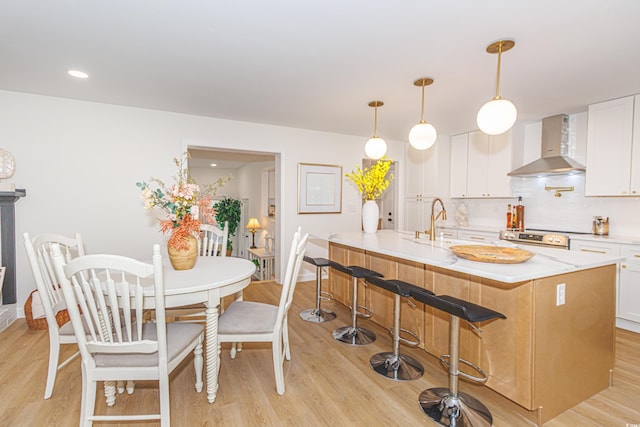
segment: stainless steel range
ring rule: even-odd
[[[551,247],[568,250],[569,248],[569,235],[560,232],[541,230],[527,230],[523,231],[505,230],[500,230],[500,239],[517,243]]]

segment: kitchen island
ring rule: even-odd
[[[353,232],[337,233],[329,236],[329,258],[344,265],[360,265],[378,272],[390,279],[399,279],[430,290],[439,295],[451,295],[502,312],[508,318],[481,323],[482,336],[463,322],[460,334],[460,356],[483,368],[488,375],[487,386],[534,413],[534,419],[541,424],[609,386],[614,365],[615,337],[616,264],[620,257],[527,246],[522,248],[535,253],[532,258],[520,264],[504,264],[477,262],[457,258],[448,248],[453,245],[470,243],[456,240],[430,241],[424,237],[418,239],[410,232],[384,230],[371,234]],[[402,328],[413,331],[421,337],[420,347],[437,357],[448,352],[448,315],[418,303],[413,306],[406,304],[402,309]],[[385,327],[392,325],[393,304],[391,295],[376,287],[369,286],[360,291],[358,304],[368,306],[374,313],[372,320]],[[350,280],[346,275],[330,270],[329,289],[340,303],[350,305]],[[559,288],[564,290],[564,301],[558,301]]]

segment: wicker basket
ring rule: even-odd
[[[26,321],[29,329],[34,330],[48,330],[48,325],[46,317],[35,319],[33,318],[32,309],[32,294],[38,290],[33,290],[25,302],[24,309]],[[62,326],[70,320],[69,315],[67,309],[63,309],[56,313],[56,320],[59,326]]]

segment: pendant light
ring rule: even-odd
[[[486,50],[489,53],[498,54],[498,63],[496,85],[496,94],[494,98],[482,106],[477,115],[477,123],[480,129],[485,133],[491,135],[496,135],[501,134],[509,130],[513,125],[517,118],[517,112],[516,108],[512,102],[506,99],[501,98],[499,94],[500,83],[501,57],[502,53],[509,50],[514,47],[515,42],[511,40],[501,40],[489,45]]]
[[[385,104],[381,101],[373,101],[368,104],[370,107],[374,107],[375,111],[374,120],[374,133],[373,137],[368,140],[365,145],[365,152],[368,157],[374,160],[382,158],[386,153],[387,149],[387,145],[385,141],[377,135],[377,109]]]
[[[434,126],[424,121],[424,87],[433,84],[433,79],[429,78],[420,78],[413,83],[416,86],[422,87],[422,102],[421,119],[419,123],[412,127],[409,134],[409,141],[412,147],[418,150],[425,150],[433,146],[437,138],[437,133]]]

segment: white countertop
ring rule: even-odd
[[[414,233],[408,231],[380,230],[375,233],[369,234],[361,232],[343,232],[333,233],[327,236],[329,241],[394,257],[408,260],[508,283],[514,283],[608,265],[621,261],[624,257],[599,254],[578,252],[559,249],[539,247],[530,245],[518,246],[504,241],[496,240],[495,245],[517,247],[535,253],[533,257],[523,263],[515,264],[503,264],[476,262],[459,258],[447,248],[453,245],[469,245],[473,242],[449,239],[430,241],[427,236],[415,239]]]

